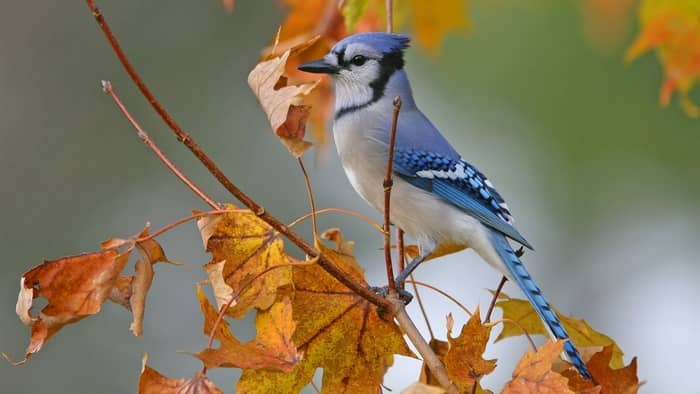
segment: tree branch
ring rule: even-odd
[[[319,253],[315,248],[295,232],[290,229],[281,221],[272,215],[235,185],[189,135],[173,119],[151,92],[130,63],[102,14],[95,4],[94,0],[85,0],[88,6],[120,62],[138,88],[154,109],[177,137],[200,161],[222,186],[248,208],[257,214],[260,218],[302,250],[306,254],[313,258],[318,257],[318,265],[332,276],[357,294],[375,305],[386,308],[390,308],[390,303],[370,289],[352,278],[345,272]]]
[[[129,112],[113,88],[111,82],[103,80],[102,85],[103,91],[110,96],[121,112],[136,131],[137,135],[145,144],[171,171],[178,178],[192,191],[215,210],[219,210],[223,207],[205,193],[191,180],[175,166],[153,141],[143,128],[142,128]]]
[[[459,390],[450,380],[443,364],[438,357],[425,340],[407,313],[403,302],[394,294],[390,294],[389,299],[392,305],[392,311],[398,323],[404,332],[413,344],[427,366],[443,388],[450,394],[458,394]]]
[[[394,100],[393,105],[393,113],[387,163],[385,177],[383,182],[384,194],[384,243],[385,261],[388,283],[389,290],[396,290],[391,253],[390,203],[391,199],[391,192],[393,184],[393,163],[394,149],[396,138],[398,117],[401,107],[401,98],[397,96]]]

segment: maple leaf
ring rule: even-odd
[[[444,394],[447,392],[441,387],[432,385],[428,385],[423,383],[418,382],[413,384],[405,389],[401,391],[401,394]]]
[[[281,56],[272,58],[261,62],[251,71],[248,77],[248,83],[266,114],[272,129],[291,153],[298,158],[312,145],[310,142],[303,140],[306,129],[306,122],[312,106],[303,104],[303,98],[307,95],[317,86],[318,82],[287,86],[287,78],[283,76],[287,61],[291,53],[301,51],[312,45],[318,39],[311,39],[287,50]]]
[[[503,325],[503,329],[497,338],[496,342],[508,337],[523,335],[523,328],[529,335],[541,335],[549,339],[550,334],[538,315],[532,307],[529,301],[510,297],[502,292],[495,306],[503,310],[503,318],[515,321],[519,325],[511,324],[506,320]],[[623,353],[612,338],[595,330],[584,320],[579,320],[563,315],[557,309],[553,308],[570,337],[571,341],[578,347],[588,347],[612,345],[614,349],[611,366],[615,368],[623,367]]]
[[[569,387],[579,393],[583,393],[587,394],[591,393],[616,394],[633,394],[637,392],[641,385],[637,376],[637,359],[634,357],[629,365],[619,368],[613,368],[610,366],[615,350],[612,344],[604,347],[601,351],[594,354],[585,362],[594,380],[598,385],[594,385],[591,381],[582,379],[575,370],[571,369],[562,372],[562,375],[569,379]]]
[[[127,263],[131,249],[121,253],[115,247],[100,251],[46,261],[42,264],[24,273],[21,279],[16,311],[21,321],[31,329],[30,342],[25,352],[24,362],[33,354],[39,351],[47,340],[67,324],[74,323],[88,316],[96,314],[101,310],[101,306],[108,297],[120,273]],[[34,298],[43,297],[48,303],[35,318],[30,312]]]
[[[109,299],[123,306],[132,312],[133,320],[129,328],[135,336],[141,336],[143,332],[143,322],[145,311],[146,298],[155,274],[153,265],[159,262],[169,262],[160,244],[153,239],[143,239],[148,236],[150,227],[148,224],[139,234],[130,239],[113,238],[102,243],[103,248],[118,247],[136,248],[140,258],[135,264],[135,273],[131,276],[119,275],[110,293]]]
[[[700,109],[689,98],[690,91],[700,76],[700,3],[696,0],[678,0],[674,1],[656,0],[643,0],[640,6],[639,13],[641,28],[639,35],[626,53],[626,60],[631,61],[647,51],[655,49],[664,70],[664,80],[660,92],[660,102],[663,107],[668,105],[674,92],[679,92],[681,106],[690,117],[700,117]]]
[[[543,345],[535,352],[528,350],[516,367],[513,373],[512,378],[505,386],[502,392],[504,394],[551,393],[574,394],[568,387],[568,382],[567,378],[552,370],[553,361],[557,359],[563,350],[563,341],[557,341],[555,342],[548,342]]]
[[[380,316],[373,305],[347,288],[315,264],[293,267],[292,301],[293,319],[298,323],[293,339],[299,351],[304,353],[304,358],[291,373],[245,370],[237,385],[237,393],[297,393],[310,382],[317,368],[324,369],[322,392],[335,393],[376,393],[388,368],[393,362],[393,354],[412,356],[397,325],[388,316]],[[317,246],[322,254],[354,279],[365,284],[363,271],[352,256],[339,253],[318,241]]]
[[[351,255],[354,247],[354,241],[345,241],[342,231],[338,228],[332,228],[323,232],[320,236],[323,239],[329,240],[336,243],[336,251],[342,254],[346,254]]]
[[[267,310],[258,312],[256,319],[257,337],[248,343],[243,344],[233,335],[229,323],[222,319],[214,336],[220,343],[220,347],[216,349],[210,348],[205,349],[195,355],[209,368],[222,367],[229,367],[255,369],[266,368],[289,372],[301,358],[291,340],[296,324],[292,318],[292,310],[290,300],[285,298],[280,302],[276,303]],[[201,287],[197,286],[197,292],[200,304],[204,317],[204,335],[209,337],[219,313],[209,302]]]
[[[144,355],[142,363],[142,369],[139,382],[139,394],[224,394],[221,390],[214,385],[202,372],[198,372],[192,379],[174,379],[166,377],[147,365],[147,355]]]
[[[452,325],[448,323],[448,340],[449,346],[443,360],[450,380],[463,392],[469,392],[472,387],[481,377],[490,373],[496,368],[496,360],[486,360],[482,358],[484,352],[490,336],[491,328],[486,326],[482,325],[478,307],[466,324],[463,326],[459,336],[455,338],[451,337]]]
[[[212,261],[204,266],[212,284],[219,309],[237,295],[236,300],[227,311],[228,315],[237,318],[244,317],[251,308],[267,309],[275,302],[278,287],[291,283],[291,272],[288,266],[293,260],[284,251],[284,243],[273,229],[249,210],[238,210],[232,212],[202,217],[197,222],[206,250],[212,254]]]

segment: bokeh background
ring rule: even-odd
[[[628,67],[620,60],[636,29],[634,22],[618,43],[601,47],[588,39],[577,2],[495,2],[476,0],[471,3],[472,33],[449,38],[437,58],[415,49],[409,50],[408,65],[418,102],[467,159],[487,173],[508,200],[521,231],[538,249],[524,258],[553,304],[615,338],[626,353],[626,361],[639,356],[639,375],[648,382],[642,392],[700,393],[695,373],[697,339],[700,265],[696,257],[700,230],[700,127],[674,106],[664,110],[656,102],[662,71],[651,54]],[[183,147],[179,146],[125,76],[83,2],[40,1],[22,2],[4,0],[0,17],[0,244],[0,350],[20,358],[29,335],[13,312],[21,273],[43,260],[96,248],[102,239],[136,233],[148,220],[157,228],[204,206],[149,153],[99,87],[100,79],[110,79],[130,109],[174,161],[220,201],[230,199]],[[246,84],[246,76],[286,12],[274,1],[239,1],[233,16],[226,15],[218,2],[120,0],[99,2],[129,55],[166,107],[240,186],[272,212],[289,221],[308,211],[305,190],[295,162],[269,131],[266,120]],[[199,265],[207,261],[193,223],[161,237],[170,259],[187,263],[186,267],[159,266],[149,298],[143,339],[129,333],[130,315],[118,305],[106,304],[101,314],[65,328],[22,368],[0,363],[2,393],[124,393],[136,391],[142,353],[149,352],[151,366],[170,376],[192,376],[199,362],[175,351],[200,349],[205,345],[193,283],[205,277]],[[470,307],[485,306],[500,276],[468,251],[422,266],[416,277],[449,291]],[[350,190],[331,145],[325,152],[307,154],[318,205],[351,208],[378,217]],[[356,219],[331,216],[321,219],[322,227],[340,226],[348,239],[356,240],[356,253],[373,283],[382,283],[381,238]],[[489,347],[488,356],[499,357],[499,369],[483,385],[499,391],[526,345],[525,339],[509,339]],[[467,317],[446,300],[423,291],[437,336],[444,336],[444,316],[451,311],[460,325]],[[396,391],[417,380],[418,362],[398,358],[385,383]],[[219,369],[210,376],[229,393],[238,372]],[[235,329],[244,340],[253,335],[246,320]],[[518,296],[518,290],[509,284],[505,291]]]

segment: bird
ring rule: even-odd
[[[403,34],[379,32],[365,32],[351,35],[337,42],[323,58],[299,65],[298,69],[304,72],[329,75],[335,83],[335,103],[332,128],[336,147],[343,168],[351,185],[368,204],[381,212],[384,208],[384,179],[388,159],[395,98],[401,98],[401,107],[397,122],[392,166],[393,186],[390,203],[390,221],[414,239],[419,247],[419,253],[395,279],[398,286],[425,260],[471,248],[485,261],[519,286],[554,338],[564,341],[564,353],[582,377],[590,379],[590,373],[555,312],[525,267],[509,240],[532,250],[532,246],[514,227],[511,213],[504,199],[485,175],[461,156],[416,104],[405,68],[404,54],[410,43],[410,37]]]

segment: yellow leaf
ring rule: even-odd
[[[308,384],[318,368],[323,368],[323,393],[377,393],[386,370],[393,364],[393,354],[412,355],[398,327],[389,316],[380,316],[375,307],[340,283],[316,265],[306,265],[293,268],[293,288],[292,297],[293,318],[298,325],[292,340],[304,355],[303,359],[291,373],[245,370],[237,385],[237,393],[297,393]],[[362,270],[352,256],[339,253],[325,246],[319,240],[318,245],[322,254],[354,279],[364,282]]]
[[[220,367],[230,367],[255,369],[266,368],[288,372],[292,370],[300,358],[291,338],[297,325],[292,318],[292,310],[290,300],[285,298],[280,302],[276,303],[267,310],[259,312],[256,319],[257,337],[244,345],[233,335],[229,323],[222,318],[214,337],[220,342],[220,347],[216,349],[211,348],[205,349],[195,355],[209,368]],[[209,302],[202,289],[198,286],[197,290],[201,308],[204,315],[204,335],[209,336],[218,317],[218,312]]]
[[[507,383],[502,392],[504,394],[531,394],[548,393],[575,394],[568,387],[568,380],[560,374],[552,371],[552,362],[557,359],[563,350],[563,341],[556,342],[548,342],[543,345],[535,352],[528,350],[516,367],[512,376],[512,380]]]
[[[202,217],[197,221],[206,249],[212,256],[212,261],[204,266],[213,287],[218,307],[224,306],[233,296],[237,296],[236,301],[227,311],[228,315],[237,318],[244,317],[251,308],[267,309],[275,302],[278,288],[291,282],[291,268],[287,266],[294,260],[284,252],[284,243],[269,225],[262,221],[252,211],[241,210],[227,213]]]
[[[520,326],[504,321],[503,328],[496,341],[509,337],[523,335],[522,327],[531,335],[542,335],[549,339],[550,335],[529,301],[513,298],[503,293],[498,297],[502,300],[496,303],[496,307],[500,308],[503,312],[503,317],[517,322]],[[579,347],[587,347],[613,345],[613,356],[611,362],[612,368],[619,368],[623,366],[623,353],[612,338],[595,330],[584,320],[575,319],[561,314],[558,310],[554,309],[574,344]]]

